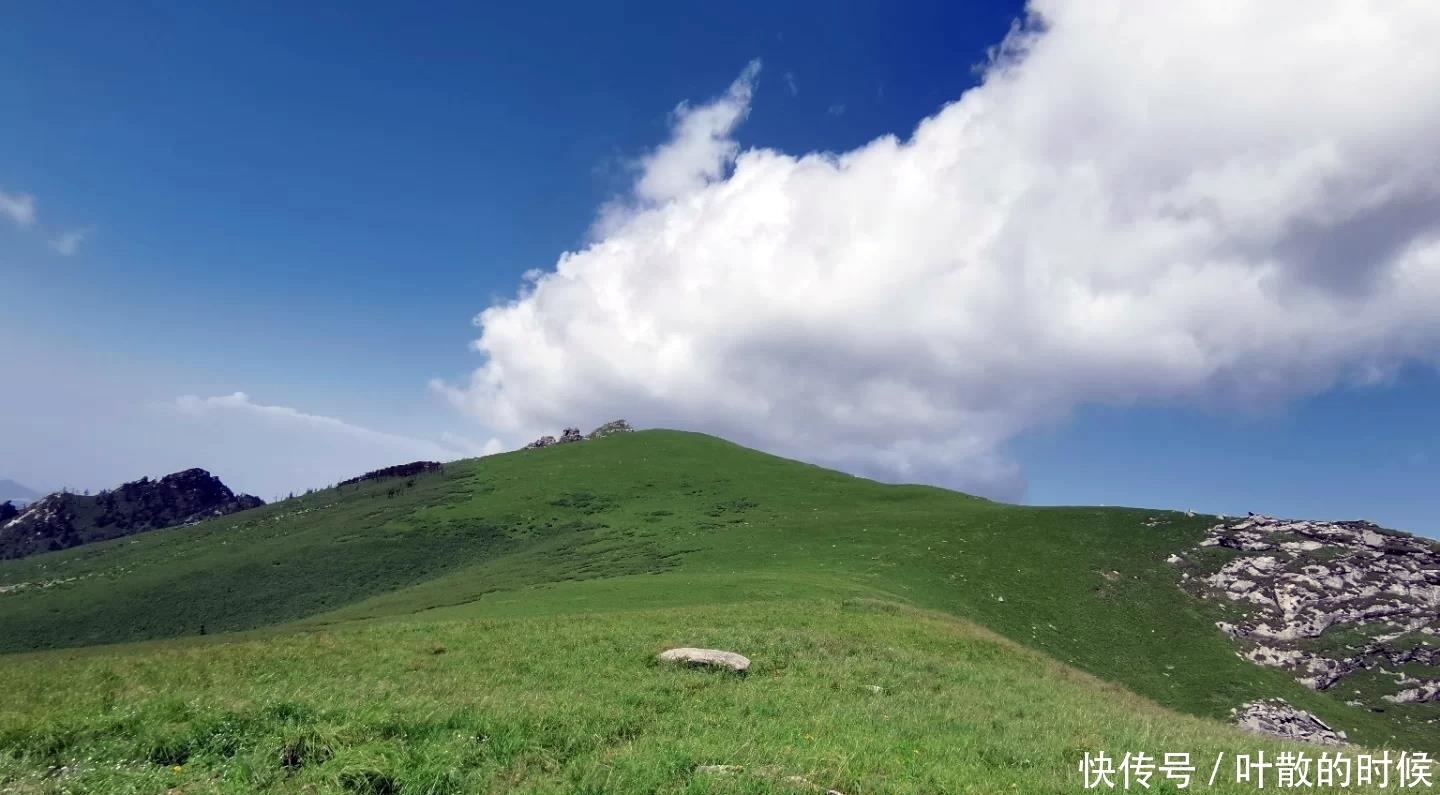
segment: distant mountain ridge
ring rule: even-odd
[[[0,503],[10,502],[17,507],[21,507],[41,497],[41,493],[11,479],[0,479]]]
[[[22,507],[0,502],[0,559],[21,557],[188,523],[265,505],[262,499],[246,494],[236,494],[219,479],[203,469],[193,468],[152,480],[146,477],[91,496],[61,491],[44,497]]]

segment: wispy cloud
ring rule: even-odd
[[[798,95],[798,82],[793,71],[786,71],[783,76],[784,81],[789,92],[792,97]]]
[[[188,395],[177,398],[174,405],[182,414],[198,417],[226,412],[260,418],[280,426],[296,428],[301,427],[324,430],[367,441],[396,450],[409,450],[419,454],[448,459],[469,455],[479,455],[484,451],[495,452],[492,444],[482,445],[453,433],[443,433],[440,442],[378,431],[349,423],[333,417],[306,413],[290,407],[255,403],[245,392],[236,392],[229,395],[206,397]]]
[[[829,106],[826,111],[828,115],[835,117],[842,116],[846,111],[846,105],[837,103]]]
[[[72,256],[78,252],[82,242],[91,234],[89,229],[79,229],[67,231],[51,241],[49,245],[55,251],[63,256]]]
[[[195,447],[211,450],[216,460],[247,483],[256,483],[263,496],[300,487],[324,485],[371,469],[421,459],[443,461],[493,454],[504,449],[502,442],[492,439],[483,444],[453,433],[443,433],[437,440],[375,430],[328,416],[307,413],[291,407],[258,403],[243,391],[227,395],[203,397],[192,395],[182,396],[165,406],[179,419]]]
[[[23,227],[29,227],[34,225],[36,221],[36,205],[34,197],[30,194],[20,193],[11,194],[0,189],[0,215],[6,216],[13,222]]]

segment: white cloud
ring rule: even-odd
[[[484,444],[446,430],[440,434],[439,440],[442,445],[455,451],[465,457],[482,457],[497,454],[503,452],[507,449],[505,444],[497,438],[489,438]]]
[[[63,256],[72,256],[78,252],[81,244],[89,235],[88,229],[66,231],[49,243],[52,249]]]
[[[843,116],[846,111],[846,105],[837,103],[838,104],[833,104],[828,107],[826,113],[831,116],[836,117]]]
[[[674,126],[672,139],[641,160],[642,174],[635,186],[636,197],[649,202],[666,202],[693,194],[721,176],[725,164],[734,157],[739,147],[729,135],[748,113],[754,81],[760,70],[760,63],[757,59],[749,64],[723,97],[704,106],[692,107],[682,102],[673,112]]]
[[[1192,402],[1225,405],[1280,401],[1321,391],[1341,379],[1375,379],[1411,359],[1435,363],[1440,346],[1440,146],[1440,5],[1424,0],[1368,3],[1322,0],[1252,3],[1036,0],[1031,18],[998,48],[981,85],[922,121],[907,138],[884,137],[839,155],[739,149],[731,133],[748,111],[755,64],[719,100],[676,110],[672,140],[646,158],[632,197],[606,207],[592,243],[527,283],[516,300],[480,313],[482,365],[462,387],[439,385],[454,401],[503,432],[521,435],[624,416],[641,424],[702,428],[774,451],[880,476],[937,481],[1013,497],[1022,482],[1004,444],[1027,429],[1063,418],[1077,405]]]
[[[305,413],[294,408],[256,403],[244,392],[209,397],[181,396],[169,406],[182,423],[190,451],[207,450],[213,466],[241,473],[241,481],[261,490],[264,498],[299,488],[321,486],[377,468],[417,460],[448,461],[500,452],[503,446],[494,438],[483,445],[449,432],[434,440],[381,432],[325,416]]]
[[[783,78],[790,95],[793,97],[798,95],[798,82],[794,73],[790,71],[786,71],[783,75]]]
[[[12,194],[0,190],[0,215],[7,217],[13,222],[23,227],[33,226],[36,220],[36,207],[34,197],[28,194]]]

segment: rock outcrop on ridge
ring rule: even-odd
[[[202,469],[193,468],[152,480],[146,477],[91,496],[62,491],[46,496],[24,507],[0,526],[0,558],[15,558],[197,521],[264,505],[263,501],[254,496],[234,493],[218,478]]]
[[[549,435],[543,436],[526,445],[526,449],[534,449],[547,447],[555,445],[596,439],[619,433],[630,432],[634,430],[625,420],[621,419],[604,424],[587,435],[582,435],[578,428],[565,428],[559,438]]]
[[[1361,521],[1330,522],[1289,520],[1253,515],[1216,524],[1197,548],[1169,557],[1170,564],[1182,567],[1182,586],[1200,598],[1220,600],[1228,615],[1216,625],[1239,643],[1242,656],[1258,664],[1285,669],[1311,689],[1330,690],[1365,672],[1366,686],[1355,685],[1345,693],[1349,704],[1374,708],[1409,702],[1440,702],[1440,545]],[[1385,685],[1376,692],[1376,677]]]
[[[420,474],[442,471],[443,467],[440,463],[431,461],[418,461],[405,464],[397,465],[367,472],[359,476],[340,481],[337,486],[344,486],[357,484],[366,481],[402,477],[413,477]]]

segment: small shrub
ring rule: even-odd
[[[315,730],[304,730],[289,737],[283,744],[279,754],[279,765],[288,770],[294,771],[306,766],[322,764],[333,757],[334,751],[331,742]]]

